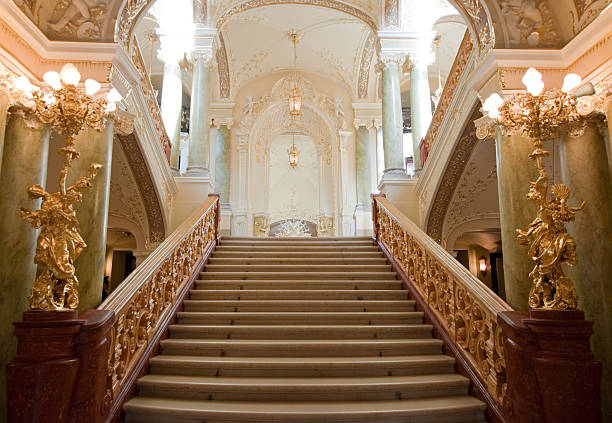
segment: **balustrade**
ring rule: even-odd
[[[501,329],[497,322],[497,313],[513,309],[459,263],[446,251],[405,216],[384,197],[376,196],[374,200],[375,238],[382,243],[428,306],[435,315],[450,338],[461,350],[473,369],[478,375],[495,401],[501,406],[506,392],[505,362]]]

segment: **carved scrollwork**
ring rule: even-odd
[[[485,288],[482,283],[468,273],[453,269],[453,266],[462,267],[459,263],[450,262],[441,257],[444,252],[436,251],[425,242],[421,242],[428,237],[416,228],[407,229],[400,219],[388,210],[394,208],[384,199],[376,199],[378,233],[379,239],[403,270],[411,282],[437,316],[451,338],[464,352],[487,385],[489,392],[502,405],[506,389],[505,364],[501,331],[496,320],[498,312],[510,308],[502,302],[492,305],[482,300],[483,295],[477,292]],[[431,239],[431,245],[437,245]]]
[[[114,399],[120,391],[126,377],[141,356],[162,322],[178,299],[180,293],[216,236],[216,227],[217,199],[206,202],[203,214],[190,225],[184,228],[183,237],[171,236],[159,247],[159,251],[166,251],[160,254],[151,254],[139,268],[130,275],[122,284],[99,308],[114,311],[116,316],[111,333],[111,346],[109,356],[107,383],[108,395],[110,400]]]

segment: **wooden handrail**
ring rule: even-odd
[[[471,367],[486,385],[487,390],[501,408],[506,390],[505,363],[501,330],[497,322],[497,313],[513,309],[466,269],[446,251],[384,197],[374,197],[377,221],[374,226],[377,230],[376,237],[387,250],[434,314],[451,341],[457,345],[467,358]]]
[[[97,309],[114,311],[115,315],[111,336],[111,346],[109,356],[107,385],[109,401],[113,402],[124,387],[128,375],[130,375],[152,340],[159,338],[159,332],[164,330],[163,324],[175,308],[191,278],[206,253],[216,243],[218,232],[219,196],[211,195],[207,200],[149,255],[119,286]]]

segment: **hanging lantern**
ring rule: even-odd
[[[298,167],[298,162],[299,152],[296,147],[294,141],[294,135],[292,135],[292,145],[287,151],[287,152],[289,156],[289,163],[290,167],[294,169]]]
[[[302,101],[302,97],[300,94],[299,90],[296,85],[292,90],[289,99],[289,111],[292,116],[296,117],[300,115],[301,111]]]
[[[289,96],[289,112],[292,117],[296,117],[301,114],[302,100],[302,95],[301,91],[298,86],[297,65],[297,49],[298,33],[295,31],[290,31],[288,35],[293,44],[294,50],[294,56],[293,79],[293,87]]]

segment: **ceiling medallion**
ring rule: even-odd
[[[301,111],[303,95],[301,91],[298,86],[297,61],[297,45],[299,34],[296,29],[286,33],[293,45],[294,51],[293,83],[293,87],[290,93],[289,98],[289,112],[291,116],[296,117],[300,115]]]

